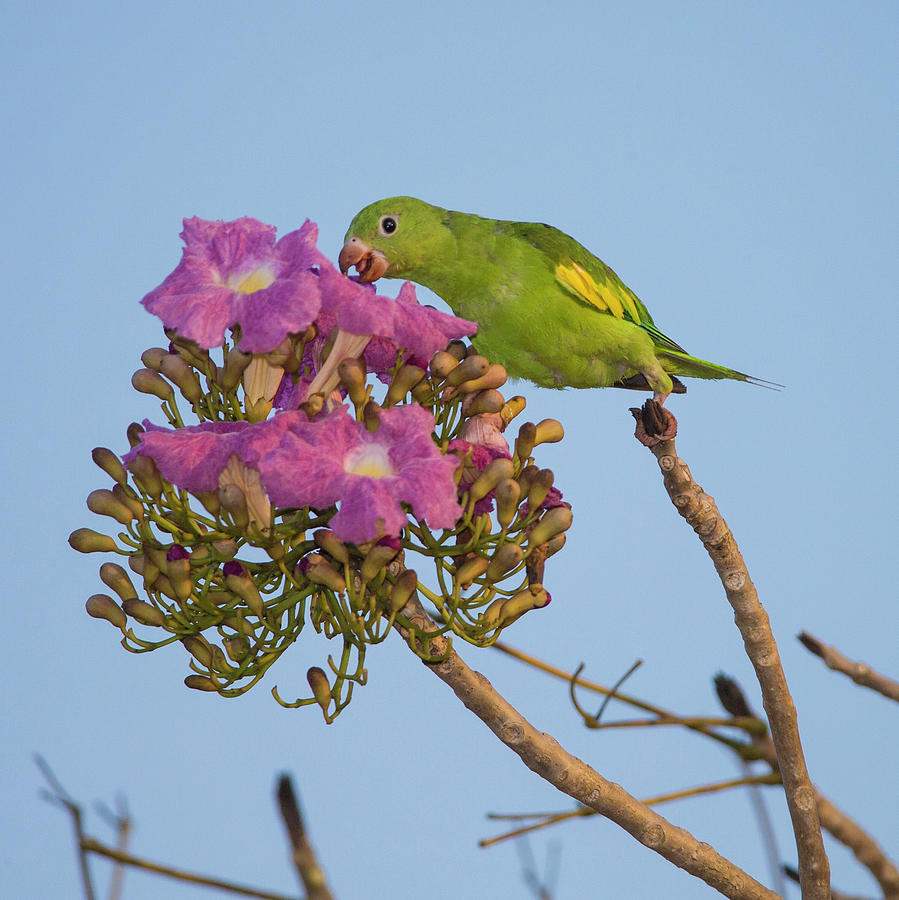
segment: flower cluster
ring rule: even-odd
[[[185,219],[183,260],[142,303],[162,319],[170,346],[146,350],[132,382],[136,390],[160,397],[167,425],[129,425],[130,450],[120,458],[103,447],[92,458],[113,480],[112,488],[91,492],[87,507],[123,526],[115,537],[82,527],[69,536],[75,550],[118,553],[141,583],[143,599],[123,566],[107,561],[100,567],[100,578],[116,596],[96,594],[87,601],[87,612],[120,628],[125,648],[142,653],[179,640],[191,656],[187,686],[234,697],[252,687],[309,623],[316,632],[342,641],[342,654],[307,672],[311,695],[283,705],[319,704],[329,722],[350,701],[353,685],[365,682],[365,648],[384,639],[395,624],[412,627],[403,611],[414,592],[429,601],[436,625],[478,646],[489,645],[515,619],[550,602],[542,581],[545,559],[562,547],[572,516],[549,472],[532,464],[535,445],[562,439],[562,428],[555,420],[524,424],[510,449],[504,432],[526,403],[499,393],[507,374],[458,340],[475,332],[477,325],[419,304],[408,282],[394,300],[340,274],[315,247],[316,227],[310,223],[276,241],[275,229],[246,217],[230,223]],[[432,560],[433,575],[410,568],[412,555]],[[185,424],[176,395],[186,400],[199,424]]]

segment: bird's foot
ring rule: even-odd
[[[630,410],[636,422],[635,437],[645,446],[651,448],[664,441],[674,439],[677,433],[677,421],[673,414],[665,408],[654,398],[645,402],[642,408],[631,408]]]

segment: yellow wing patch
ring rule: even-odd
[[[558,264],[555,270],[556,279],[567,289],[603,312],[607,312],[620,319],[627,318],[636,323],[640,322],[639,314],[632,297],[625,291],[620,290],[614,283],[600,285],[583,267],[572,261],[570,265]]]

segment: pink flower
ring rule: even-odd
[[[276,229],[253,218],[244,217],[231,222],[185,219],[182,236],[185,246],[180,263],[160,285],[144,297],[142,302],[148,311],[160,317],[165,325],[207,349],[220,345],[228,328],[239,325],[241,330],[240,350],[261,354],[277,347],[287,334],[302,332],[318,315],[321,305],[319,278],[313,266],[330,265],[316,248],[317,226],[307,220],[299,230],[289,233],[276,242]]]
[[[427,410],[412,404],[380,411],[380,428],[371,434],[341,406],[320,421],[304,423],[298,420],[284,434],[279,445],[260,461],[261,480],[272,502],[279,507],[312,507],[320,510],[336,503],[341,507],[329,524],[339,539],[357,544],[401,533],[408,519],[400,503],[409,503],[416,517],[425,520],[431,528],[451,528],[462,513],[452,475],[458,463],[455,457],[443,455],[433,441],[434,418]]]

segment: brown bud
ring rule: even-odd
[[[535,445],[546,443],[553,443],[561,441],[564,436],[564,430],[562,425],[556,419],[546,418],[536,425]]]
[[[163,379],[159,374],[148,368],[141,368],[134,373],[131,380],[133,387],[138,391],[147,394],[154,395],[164,401],[171,401],[174,397],[174,393],[170,384]]]
[[[388,544],[380,544],[376,543],[367,553],[363,561],[360,571],[360,577],[363,582],[367,582],[375,578],[378,573],[394,559],[400,550]]]
[[[563,548],[566,542],[567,538],[566,534],[563,532],[556,535],[545,544],[546,549],[545,553],[547,558],[553,555]]]
[[[454,577],[462,589],[466,589],[471,586],[475,579],[483,575],[487,570],[490,561],[484,557],[478,556],[474,556],[461,563],[457,568]]]
[[[145,350],[141,355],[141,360],[146,367],[156,372],[160,371],[164,359],[170,355],[168,350],[158,347],[152,347]]]
[[[109,449],[102,447],[97,447],[92,450],[92,458],[95,464],[108,474],[117,483],[123,485],[127,483],[127,474],[123,465],[118,457]]]
[[[300,408],[306,413],[307,417],[311,420],[320,413],[324,405],[324,398],[321,393],[317,392],[307,397],[305,401],[300,404]]]
[[[203,394],[197,374],[180,356],[168,353],[161,363],[161,372],[178,387],[184,397],[192,404],[198,403]]]
[[[68,542],[72,548],[79,552],[85,553],[98,552],[108,552],[115,551],[117,547],[115,540],[111,537],[88,528],[80,528],[73,531],[68,538]]]
[[[119,596],[123,600],[137,597],[137,593],[131,581],[124,568],[114,563],[106,562],[101,565],[99,572],[101,580]]]
[[[497,520],[502,528],[508,527],[514,519],[517,513],[521,492],[521,488],[518,482],[510,477],[499,482],[495,489],[496,508]]]
[[[213,680],[207,676],[192,674],[185,677],[184,684],[189,688],[202,691],[213,692],[217,692],[218,688]]]
[[[437,380],[443,380],[459,365],[460,361],[456,356],[446,351],[438,351],[432,358],[429,365],[430,372]]]
[[[467,357],[457,366],[453,369],[445,379],[447,386],[455,387],[464,383],[481,377],[486,374],[490,366],[489,361],[482,356],[476,354]]]
[[[222,643],[229,658],[233,661],[239,663],[247,656],[250,651],[250,642],[246,637],[238,636],[239,637],[223,638]]]
[[[397,576],[396,582],[391,589],[389,597],[389,608],[391,613],[396,613],[403,608],[417,588],[417,575],[415,571],[410,569],[406,569]]]
[[[524,553],[519,545],[514,543],[507,543],[500,547],[491,559],[486,571],[486,576],[488,580],[495,583],[500,580],[509,572],[519,565],[523,559]]]
[[[331,699],[331,690],[326,673],[319,667],[311,667],[307,672],[307,679],[315,699],[322,709],[326,711]]]
[[[506,402],[501,411],[501,418],[507,427],[510,421],[522,412],[526,406],[526,399],[522,396],[516,395]]]
[[[523,468],[517,479],[520,485],[522,494],[527,495],[539,471],[539,467],[529,464]]]
[[[86,610],[89,615],[95,618],[104,619],[120,629],[124,628],[127,620],[124,612],[120,606],[110,597],[104,594],[94,594],[86,601]]]
[[[380,426],[380,419],[379,415],[381,408],[375,401],[369,400],[365,405],[363,412],[363,422],[368,432],[373,433],[377,431]]]
[[[133,518],[139,521],[143,520],[145,514],[143,504],[133,495],[133,491],[117,482],[113,487],[112,491],[115,498],[132,512]]]
[[[535,547],[548,541],[552,538],[568,529],[572,525],[573,515],[571,509],[566,506],[562,506],[548,510],[529,533],[528,538],[528,545]]]
[[[390,406],[399,403],[406,395],[410,391],[424,379],[426,372],[421,368],[411,364],[404,364],[392,379],[385,397],[384,406]]]
[[[179,558],[181,559],[169,560],[167,564],[167,575],[173,587],[177,599],[183,603],[190,597],[193,590],[193,585],[190,568],[190,558]]]
[[[357,358],[342,359],[338,366],[338,373],[341,381],[345,386],[351,401],[356,407],[362,406],[366,401],[368,395],[366,381],[366,366]]]
[[[228,353],[223,366],[216,369],[215,381],[225,393],[233,392],[240,383],[244,372],[252,360],[252,354],[243,352],[232,348]]]
[[[181,642],[187,651],[203,666],[210,668],[212,661],[211,648],[209,642],[200,634],[181,638]]]
[[[346,565],[349,560],[349,555],[346,547],[336,536],[333,532],[327,529],[320,529],[313,533],[313,538],[318,546],[327,553],[334,559],[340,563]]]
[[[505,403],[503,396],[498,390],[490,389],[486,390],[481,390],[471,396],[470,400],[463,405],[463,412],[468,417],[472,417],[483,414],[495,414],[501,411]]]
[[[301,561],[301,565],[297,566],[298,571],[295,576],[299,580],[305,575],[306,579],[314,584],[320,584],[338,593],[346,590],[346,583],[344,578],[321,554],[309,554]]]
[[[209,491],[207,492],[198,492],[193,495],[197,498],[202,505],[213,517],[217,517],[221,508],[221,504],[216,491]]]
[[[138,487],[151,497],[158,498],[162,495],[164,486],[163,481],[155,462],[151,457],[143,454],[137,454],[129,463],[129,469]]]
[[[536,512],[544,502],[549,492],[553,485],[554,477],[554,473],[549,469],[539,469],[534,478],[528,491],[527,500],[530,512]]]
[[[536,427],[533,423],[527,422],[520,427],[518,436],[515,443],[515,456],[524,462],[532,455],[536,437]]]
[[[479,624],[488,629],[505,627],[530,610],[543,607],[549,602],[549,595],[540,584],[530,586],[512,597],[497,598],[479,617]]]
[[[493,490],[500,481],[512,477],[514,470],[512,461],[502,456],[491,461],[479,475],[468,491],[470,502],[477,502]]]
[[[141,436],[145,430],[139,423],[133,422],[128,425],[126,432],[126,436],[130,447],[133,448],[141,443]]]
[[[131,509],[118,501],[110,490],[104,489],[98,489],[91,492],[87,498],[87,506],[94,513],[111,517],[123,525],[129,524],[134,518]]]
[[[229,574],[224,577],[227,588],[243,600],[246,605],[255,616],[261,619],[264,614],[264,603],[260,593],[252,579],[246,576],[234,574]]]
[[[123,601],[122,606],[126,614],[130,617],[143,624],[150,626],[162,626],[165,622],[165,616],[159,609],[137,598],[130,598]]]
[[[455,339],[447,345],[446,351],[460,361],[462,361],[465,357],[474,353],[474,348],[465,344],[464,342],[458,339]]]
[[[481,390],[489,390],[498,388],[504,385],[508,379],[506,368],[499,364],[491,364],[484,373],[478,377],[473,378],[458,385],[453,392],[453,395],[472,393]]]

